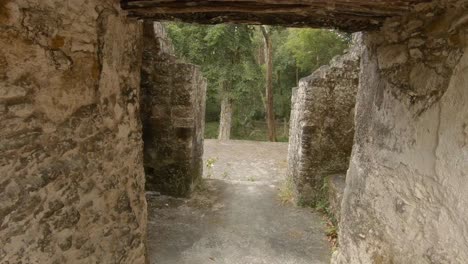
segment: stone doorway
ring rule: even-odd
[[[347,1],[204,1],[199,4],[195,1],[88,1],[84,2],[32,1],[0,1],[0,120],[1,124],[0,181],[0,263],[145,263],[147,215],[144,193],[144,175],[142,133],[140,118],[140,88],[143,26],[136,19],[178,19],[211,23],[234,21],[241,22],[342,28],[352,31],[365,31],[355,118],[355,136],[341,212],[338,251],[333,254],[332,263],[466,263],[468,259],[467,246],[467,216],[468,200],[466,196],[468,163],[467,56],[467,4],[466,0]]]

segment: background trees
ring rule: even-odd
[[[327,64],[335,56],[341,54],[348,46],[350,39],[349,35],[331,30],[309,29],[296,29],[276,27],[267,27],[263,33],[261,27],[256,26],[225,24],[213,26],[177,23],[167,23],[166,27],[174,45],[177,55],[189,62],[199,65],[208,81],[206,122],[207,120],[206,133],[207,138],[266,140],[273,140],[277,137],[279,141],[287,141],[288,123],[291,107],[291,100],[292,88],[296,87],[299,79],[308,75],[322,65]],[[268,133],[266,121],[268,116],[266,111],[269,102],[272,103],[271,115],[267,120],[276,120],[276,133]],[[268,99],[267,87],[271,87],[271,100]],[[266,40],[270,42],[269,51],[265,49]],[[268,58],[271,54],[271,67],[268,67]],[[271,80],[271,86],[267,86],[267,80]]]
[[[189,61],[195,64],[200,65],[205,76],[208,80],[207,117],[207,121],[214,121],[219,120],[219,127],[218,138],[224,140],[230,138],[234,110],[237,106],[235,102],[243,102],[248,100],[240,100],[244,97],[247,97],[251,90],[260,84],[261,72],[259,66],[255,63],[253,36],[253,27],[242,25],[224,24],[213,26],[205,26],[186,24],[176,24],[172,23],[167,25],[168,30],[175,47],[177,53]]]
[[[266,72],[265,75],[265,105],[266,119],[268,130],[268,139],[273,142],[277,141],[276,134],[275,114],[274,109],[274,99],[272,77],[273,79],[273,49],[271,36],[273,32],[266,26],[260,26],[264,41],[264,51]]]

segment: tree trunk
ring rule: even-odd
[[[273,91],[272,75],[273,71],[273,57],[272,42],[268,32],[265,26],[260,27],[264,37],[265,56],[266,66],[266,117],[268,129],[268,133],[269,141],[277,142],[276,135],[275,116],[274,112]]]
[[[229,140],[230,138],[232,119],[233,108],[232,101],[228,93],[224,92],[221,104],[220,123],[219,127],[218,140]]]
[[[279,87],[280,95],[283,95],[283,90],[281,84],[281,72],[279,69],[277,72],[277,87]]]
[[[297,64],[297,60],[295,64],[296,76],[296,87],[299,87],[299,69]]]

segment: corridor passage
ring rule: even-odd
[[[226,264],[321,264],[329,263],[331,251],[325,236],[322,216],[307,208],[298,208],[289,203],[283,203],[279,193],[283,185],[287,164],[287,143],[275,143],[244,141],[232,141],[220,142],[216,140],[205,140],[204,171],[204,181],[190,199],[178,199],[160,195],[156,193],[148,193],[148,250],[151,264],[207,264],[211,263]]]

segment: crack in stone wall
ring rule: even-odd
[[[187,196],[201,178],[203,166],[202,162],[206,91],[206,82],[197,66],[190,64],[179,62],[173,53],[173,49],[161,23],[146,23],[145,28],[145,47],[143,55],[142,80],[142,117],[143,125],[145,169],[147,177],[146,190],[155,191],[174,196]]]

